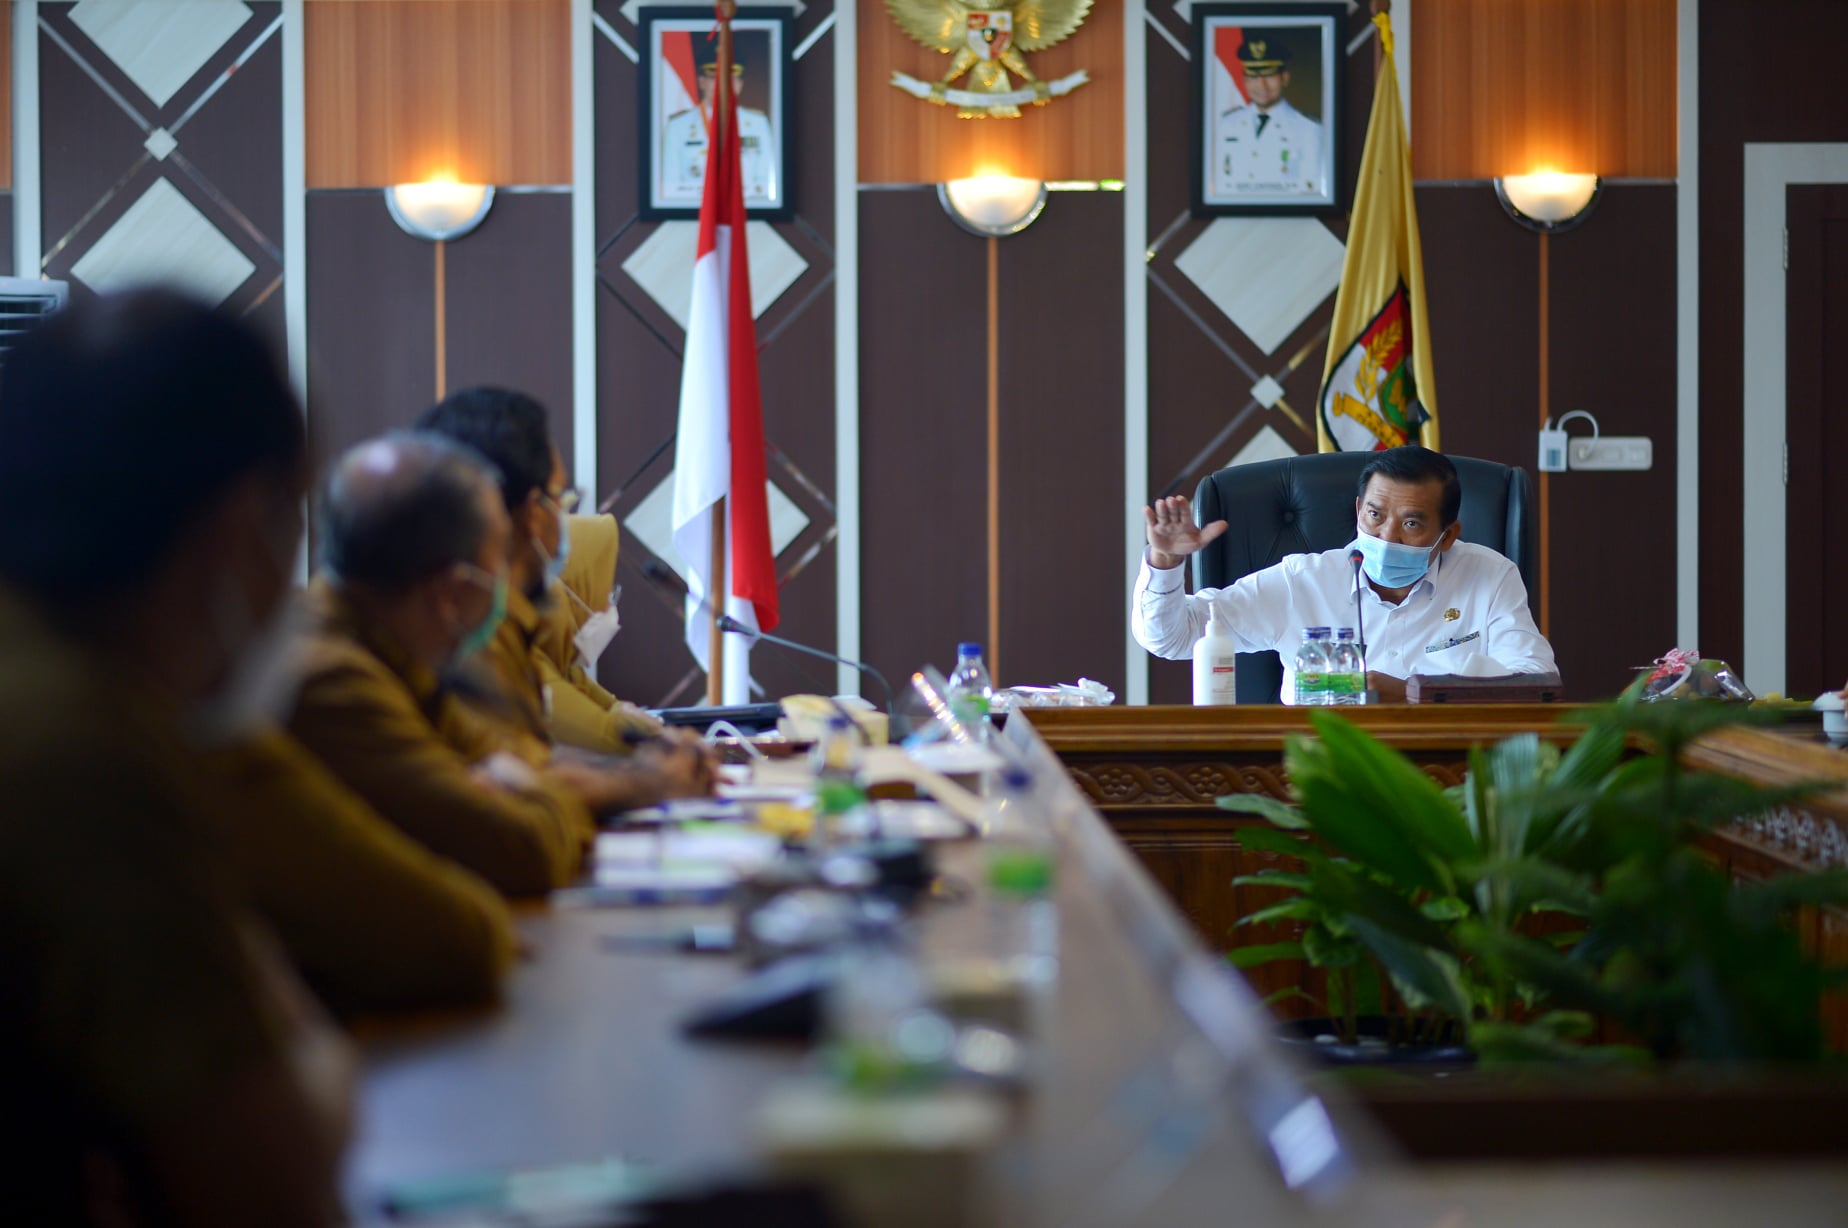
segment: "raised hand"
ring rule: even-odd
[[[1222,519],[1205,526],[1196,525],[1189,499],[1180,495],[1157,500],[1144,511],[1151,566],[1160,570],[1179,566],[1186,556],[1199,550],[1226,531],[1229,525]]]

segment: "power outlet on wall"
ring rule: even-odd
[[[1595,438],[1582,437],[1573,439],[1566,450],[1571,470],[1646,471],[1652,467],[1653,447],[1649,437],[1600,436]]]

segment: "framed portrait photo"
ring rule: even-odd
[[[716,79],[718,49],[712,9],[647,6],[641,8],[638,25],[643,46],[639,66],[641,134],[639,171],[641,215],[646,220],[697,219],[702,198],[708,140],[707,126]],[[737,92],[746,212],[769,221],[791,217],[790,158],[793,9],[750,5],[733,20],[733,82]]]
[[[1192,207],[1195,215],[1308,215],[1340,212],[1345,206],[1342,171],[1346,5],[1310,3],[1196,3],[1191,10],[1193,93],[1192,128]]]

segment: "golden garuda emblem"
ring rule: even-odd
[[[933,84],[894,71],[891,84],[933,104],[957,106],[960,118],[1018,118],[1021,104],[1045,105],[1051,98],[1063,96],[1089,80],[1084,69],[1052,82],[1040,81],[1028,67],[1024,54],[1047,49],[1075,32],[1089,13],[1093,0],[1023,0],[993,8],[975,8],[955,0],[885,0],[888,11],[909,36],[930,49],[954,56],[948,71]],[[963,88],[950,88],[950,83],[967,73]],[[1010,72],[1020,77],[1019,86],[1009,77]]]

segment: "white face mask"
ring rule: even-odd
[[[621,585],[613,590],[606,610],[592,612],[574,636],[574,644],[578,652],[578,663],[586,673],[594,675],[600,657],[621,628],[617,605],[621,594]],[[591,608],[568,586],[563,586],[570,598],[586,611]]]

